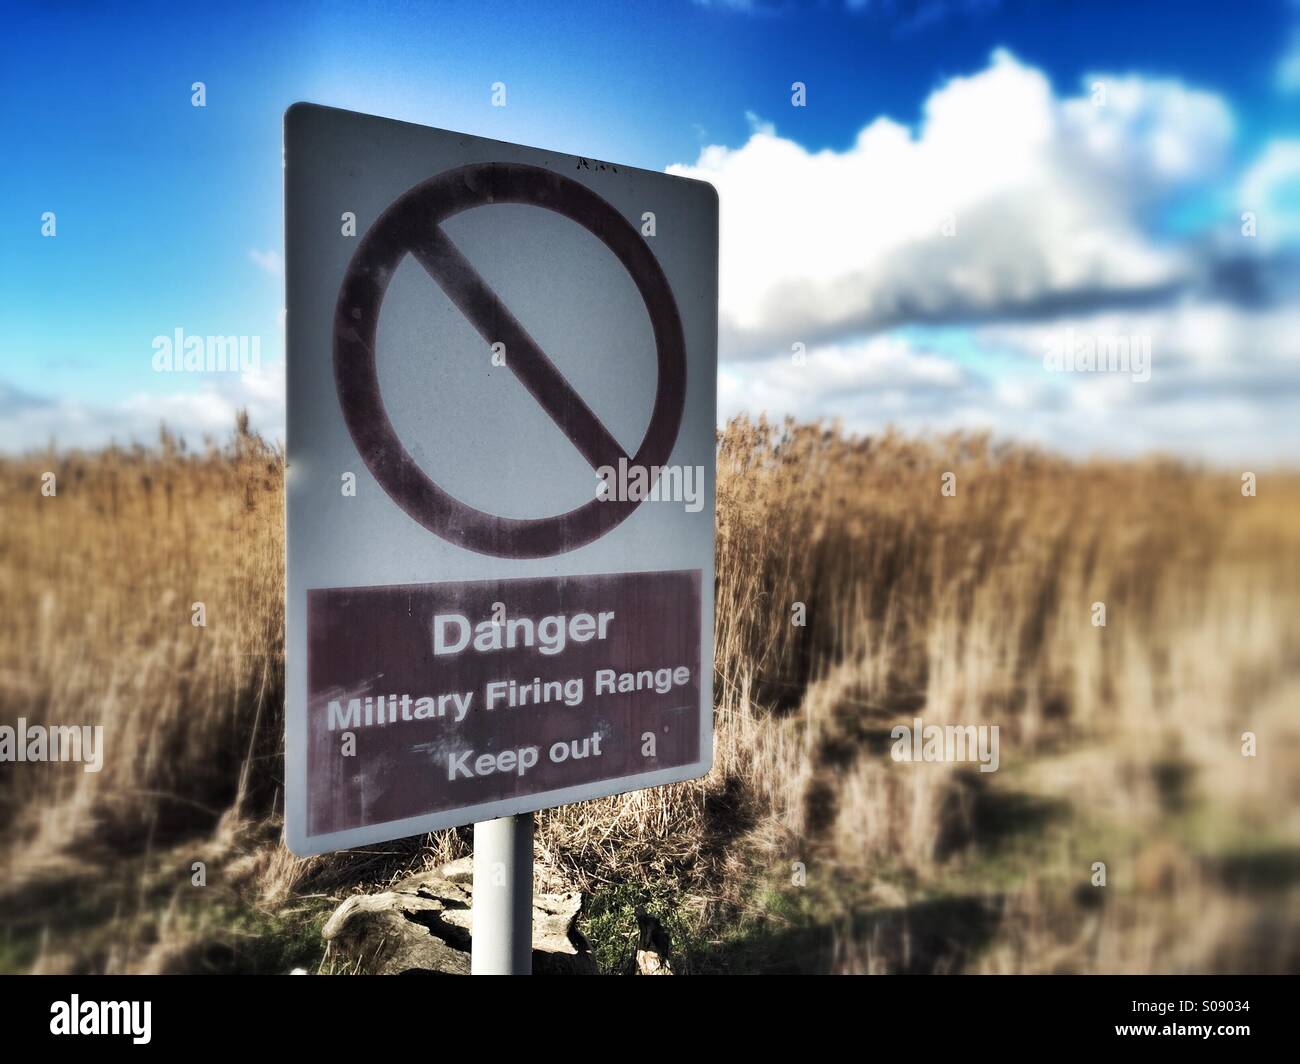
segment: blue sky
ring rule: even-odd
[[[1116,444],[1125,450],[1180,446],[1179,432],[1220,401],[1245,454],[1266,446],[1260,419],[1289,363],[1273,361],[1242,376],[1193,349],[1208,320],[1234,339],[1280,343],[1293,306],[1286,283],[1300,200],[1292,147],[1300,136],[1300,10],[1290,3],[1140,3],[955,2],[563,4],[563,11],[496,0],[491,4],[263,4],[178,11],[173,4],[99,10],[88,5],[8,5],[0,51],[0,128],[8,157],[0,175],[4,238],[0,258],[0,449],[153,435],[159,416],[199,433],[244,401],[270,433],[283,424],[274,384],[251,382],[246,395],[199,377],[153,373],[151,338],[173,332],[259,335],[272,374],[280,358],[281,114],[302,99],[652,168],[680,167],[724,188],[724,228],[745,226],[744,206],[729,215],[727,188],[780,209],[781,189],[761,194],[752,175],[789,170],[811,199],[839,193],[838,210],[854,212],[853,176],[884,163],[936,168],[960,149],[930,116],[937,98],[959,115],[964,97],[1019,100],[1047,85],[1037,111],[971,112],[984,140],[1024,163],[1017,187],[936,181],[933,211],[976,226],[949,273],[912,248],[920,235],[900,231],[879,246],[864,238],[861,262],[828,245],[807,279],[745,273],[724,299],[722,399],[729,408],[834,416],[867,432],[889,419],[917,429],[978,425],[1068,448],[1078,401],[1045,419],[1033,396],[1060,393],[1031,357],[1045,326],[1069,320],[1100,333],[1145,330],[1170,354],[1168,385],[1119,400],[1155,412]],[[1252,275],[1268,275],[1265,302],[1228,299],[1205,278],[1243,256],[1215,250],[1236,232],[1244,187],[1268,200],[1271,239],[1249,246]],[[784,358],[791,336],[825,352],[791,390]],[[1103,123],[1072,106],[1100,76],[1118,95]],[[1010,227],[1064,226],[1001,259],[998,219]],[[911,138],[910,155],[899,144],[862,146],[861,130],[886,119]],[[999,140],[1008,125],[1040,121],[1052,128],[1028,146]],[[1097,252],[1085,286],[1069,265],[1094,252],[1098,232],[1110,251]],[[819,220],[792,203],[790,232],[817,231]],[[1097,140],[1083,164],[1068,163],[1073,138]],[[1024,198],[1062,206],[1038,217],[1015,208]],[[992,277],[1026,299],[985,298]],[[1023,376],[1032,418],[1017,415],[1017,379]],[[791,107],[791,82],[807,83],[808,106]],[[490,85],[507,84],[508,106],[491,107]],[[206,83],[207,107],[191,107],[192,82]],[[41,236],[41,215],[56,212],[57,237]],[[778,312],[784,304],[817,308],[812,318]],[[1015,272],[1033,260],[1043,268],[1039,279]]]

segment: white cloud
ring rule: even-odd
[[[724,417],[741,412],[839,420],[848,431],[872,434],[891,424],[914,433],[977,428],[1073,454],[1132,454],[1158,450],[1217,463],[1290,461],[1300,450],[1300,422],[1293,413],[1300,405],[1300,304],[1248,310],[1223,302],[1205,303],[1186,298],[1168,307],[1132,311],[1110,311],[1043,322],[1001,323],[961,332],[977,368],[958,362],[953,355],[929,348],[926,341],[893,334],[809,349],[805,365],[794,365],[789,356],[723,363],[719,383],[719,410]],[[1043,354],[1068,331],[1078,339],[1131,338],[1150,343],[1150,378],[1142,382],[1125,373],[1058,373],[1044,368]]]
[[[1150,239],[1142,213],[1171,193],[1216,175],[1232,135],[1232,115],[1219,98],[1172,81],[1089,76],[1083,96],[1058,100],[1044,74],[999,50],[984,71],[952,80],[929,96],[917,132],[882,116],[865,127],[849,150],[811,152],[760,124],[741,148],[706,147],[694,165],[670,166],[671,172],[709,180],[719,188],[722,203],[720,320],[723,358],[757,358],[797,341],[813,343],[911,322],[974,320],[1104,306],[1113,298],[1160,294],[1189,280],[1195,265],[1187,250]],[[1095,107],[1091,85],[1102,81],[1106,105]]]
[[[254,248],[249,251],[250,258],[262,270],[273,275],[280,275],[283,271],[283,260],[281,254],[274,249],[264,250]]]
[[[725,416],[743,411],[765,411],[774,416],[792,415],[805,420],[820,417],[839,418],[852,428],[878,427],[892,414],[926,409],[966,397],[973,384],[967,374],[948,358],[917,350],[898,337],[878,336],[859,341],[814,348],[804,354],[804,362],[796,362],[793,354],[768,359],[722,365],[719,376],[719,409]]]
[[[18,452],[44,447],[51,439],[62,448],[96,448],[115,440],[119,444],[155,442],[161,423],[193,445],[200,445],[206,434],[221,440],[230,435],[238,410],[247,408],[252,425],[270,439],[284,439],[284,363],[276,362],[242,374],[204,374],[199,389],[139,393],[113,404],[96,404],[70,398],[48,398],[29,395],[0,383],[0,452]]]
[[[1290,242],[1300,242],[1300,167],[1300,139],[1278,139],[1270,142],[1242,176],[1239,186],[1239,198],[1242,210],[1254,212],[1257,217],[1257,239],[1267,248]]]
[[[1300,235],[1290,192],[1300,175],[1300,141],[1274,140],[1236,181],[1240,209],[1259,213],[1259,240],[1239,241],[1232,197],[1225,198],[1225,245],[1153,237],[1148,219],[1170,198],[1220,177],[1233,131],[1232,115],[1219,98],[1172,81],[1095,75],[1084,78],[1080,96],[1058,98],[1042,73],[1001,52],[982,71],[947,83],[928,98],[917,130],[878,117],[843,151],[809,151],[752,114],[750,139],[739,148],[706,147],[695,164],[669,169],[713,181],[722,197],[719,411],[836,418],[852,431],[874,432],[891,423],[918,432],[977,427],[1073,453],[1167,450],[1216,460],[1290,458],[1300,451],[1300,306],[1236,306],[1218,299],[1203,282],[1219,265],[1267,268],[1276,246]],[[98,405],[33,397],[0,388],[0,451],[40,445],[53,434],[64,445],[92,446],[109,440],[152,439],[163,420],[197,442],[204,433],[226,435],[240,406],[271,436],[284,436],[283,363],[250,378],[205,378],[200,388]],[[1066,329],[1096,336],[1150,336],[1152,379],[1144,384],[1114,375],[1052,374],[1041,367],[1047,343]],[[964,323],[957,344],[931,343],[929,324]],[[252,261],[272,274],[283,269],[278,252],[251,250]],[[789,348],[796,340],[807,344],[807,363],[795,365]],[[950,217],[957,234],[943,235]]]
[[[1203,302],[1187,299],[1165,308],[1125,312],[1113,311],[1051,322],[989,326],[975,332],[982,346],[1016,352],[1039,364],[1048,346],[1068,329],[1080,336],[1149,336],[1152,350],[1152,388],[1145,389],[1145,395],[1199,381],[1219,392],[1240,391],[1249,387],[1251,381],[1266,382],[1276,377],[1292,377],[1295,390],[1300,387],[1300,304],[1289,304],[1246,310],[1225,302]]]

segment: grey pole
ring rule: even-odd
[[[471,973],[477,975],[531,975],[533,834],[533,816],[529,813],[474,824]]]

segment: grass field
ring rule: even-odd
[[[737,421],[719,436],[716,767],[706,780],[550,810],[537,817],[538,878],[588,892],[584,921],[604,970],[620,970],[634,936],[636,905],[658,912],[674,937],[678,971],[1300,971],[1300,472],[1257,469],[1258,494],[1243,495],[1240,470],[1197,469],[1170,459],[1077,462],[979,437],[849,439],[823,426]],[[296,860],[281,846],[283,701],[283,455],[240,425],[229,442],[190,454],[165,433],[156,447],[0,460],[0,723],[103,724],[107,754],[99,774],[68,764],[0,765],[0,969],[50,971],[272,971],[324,967],[318,927],[342,897],[468,850],[468,831],[448,832],[322,858]],[[892,761],[890,729],[913,722],[999,726],[1000,769]],[[193,862],[205,862],[207,886],[192,885]],[[1256,756],[1243,756],[1244,732],[1254,733]],[[57,495],[41,493],[45,473],[54,472]],[[191,623],[201,601],[207,626]]]

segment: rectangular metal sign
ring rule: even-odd
[[[307,104],[296,104],[285,118],[288,405],[286,683],[286,835],[295,854],[318,853],[698,777],[711,767],[718,207],[712,186],[683,178]]]

